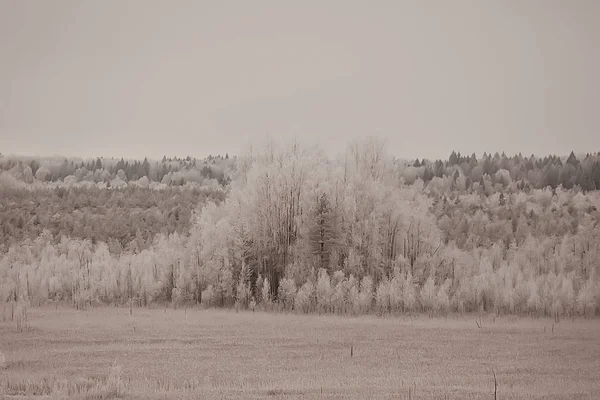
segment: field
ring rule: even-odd
[[[600,320],[564,320],[555,325],[552,320],[485,316],[476,325],[476,316],[437,318],[403,316],[391,318],[365,317],[308,316],[194,309],[138,309],[120,308],[103,308],[80,311],[50,307],[29,309],[26,330],[19,332],[6,309],[0,317],[0,347],[6,358],[6,369],[0,371],[0,398],[32,398],[50,395],[55,398],[102,398],[115,397],[145,399],[183,398],[222,399],[494,399],[494,371],[498,382],[497,399],[597,399],[600,393]]]

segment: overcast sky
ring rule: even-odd
[[[445,158],[454,149],[466,153],[497,152],[535,154],[600,151],[600,0],[408,1],[311,1],[225,1],[83,0],[63,1],[0,0],[0,151],[4,153],[53,155],[151,157],[238,153],[249,139],[262,139],[265,135],[306,137],[338,150],[351,138],[373,134],[388,139],[389,151],[398,157]]]

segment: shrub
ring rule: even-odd
[[[246,309],[249,303],[250,291],[246,283],[243,279],[240,279],[236,289],[236,308]]]
[[[345,279],[336,284],[331,290],[332,293],[331,298],[331,307],[332,311],[339,314],[344,313],[346,309],[347,295],[348,290],[347,285],[347,280]]]
[[[278,289],[278,299],[280,303],[284,309],[289,310],[293,309],[297,290],[295,284],[294,280],[291,278],[285,278],[280,281]],[[268,278],[264,280],[268,283]],[[263,288],[263,294],[264,292],[264,286]]]
[[[202,296],[201,304],[205,307],[210,307],[214,305],[215,305],[215,303],[216,293],[212,285],[209,285],[206,289],[201,292],[201,298]]]
[[[264,308],[269,308],[271,304],[272,299],[271,301],[270,283],[268,278],[267,278],[262,281],[261,294],[261,300]]]
[[[443,285],[439,287],[436,297],[435,306],[436,304],[436,311],[445,314],[448,312],[450,305],[449,293],[449,289],[451,284],[451,279],[447,278]]]
[[[362,313],[367,313],[371,310],[373,301],[373,281],[368,275],[362,278],[360,285],[359,299],[360,309]]]
[[[331,280],[331,286],[334,287],[338,286],[338,284],[342,283],[345,279],[346,278],[344,272],[339,270],[333,273]]]
[[[541,308],[541,299],[539,295],[538,286],[534,279],[530,279],[528,283],[529,295],[527,302],[527,307],[530,312],[538,313]]]
[[[0,369],[4,369],[7,368],[7,364],[6,359],[4,355],[0,349]]]
[[[375,298],[377,309],[380,313],[389,312],[391,307],[390,298],[390,281],[386,278],[382,280],[378,284],[376,291]]]
[[[311,311],[315,308],[314,300],[315,296],[315,287],[311,281],[307,281],[298,291],[295,297],[294,307],[298,312],[302,312],[307,313]]]
[[[347,308],[351,310],[353,314],[359,314],[361,310],[360,307],[360,294],[357,279],[351,274],[347,281],[347,293],[345,301]]]
[[[570,316],[573,315],[576,310],[576,300],[573,285],[573,280],[566,277],[563,277],[560,291],[560,295],[565,313]]]
[[[390,309],[391,307],[392,312],[397,312],[401,310],[402,304],[402,279],[400,269],[396,268],[393,276],[390,281],[389,292]]]
[[[519,272],[516,279],[514,294],[514,298],[515,312],[524,312],[527,308],[527,302],[529,298],[529,292],[528,283],[526,279],[523,274]]]
[[[257,301],[257,302],[261,302],[262,298],[262,290],[264,282],[263,278],[259,273],[255,282],[254,291],[254,296]]]
[[[405,311],[413,311],[415,307],[416,301],[416,288],[414,282],[413,284],[413,279],[412,275],[409,270],[406,275],[404,280],[402,292],[403,307]]]
[[[116,360],[112,366],[108,377],[107,384],[107,390],[109,397],[121,398],[124,394],[125,388],[125,384],[122,378],[122,371],[121,366],[116,363]]]
[[[587,280],[582,287],[577,298],[578,308],[580,313],[587,317],[591,317],[594,313],[595,309],[595,289],[592,280]]]
[[[320,269],[318,274],[318,278],[316,288],[316,295],[317,307],[320,312],[327,312],[331,310],[332,300],[332,291],[330,279],[329,275],[325,269]]]
[[[420,295],[420,302],[422,307],[424,311],[433,311],[435,306],[436,300],[436,291],[434,279],[431,275],[426,281],[421,290]]]
[[[217,300],[221,306],[230,305],[234,299],[235,300],[233,291],[234,287],[234,281],[232,273],[229,269],[225,269],[221,271],[220,279],[216,291],[218,294],[218,298]]]

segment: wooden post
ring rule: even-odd
[[[497,380],[496,375],[494,370],[492,369],[493,374],[494,378],[494,400],[497,400],[497,389],[498,385],[497,384]]]

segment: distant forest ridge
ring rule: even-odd
[[[189,156],[184,158],[163,156],[162,160],[110,158],[41,157],[6,155],[0,154],[0,172],[7,172],[18,181],[30,184],[36,182],[62,182],[67,186],[90,182],[97,183],[99,188],[124,187],[131,184],[159,189],[169,186],[200,185],[214,179],[222,187],[228,184],[235,169],[237,157],[217,155],[199,159]],[[510,156],[500,153],[491,154],[485,153],[479,158],[474,154],[466,155],[453,151],[446,160],[416,159],[412,160],[392,159],[399,178],[406,184],[412,184],[419,179],[428,184],[434,177],[463,177],[467,190],[475,182],[481,183],[485,175],[490,177],[494,184],[501,181],[505,186],[508,180],[518,183],[521,187],[541,188],[550,187],[554,189],[560,185],[567,190],[577,186],[584,191],[600,189],[600,152],[576,155],[573,151],[567,156],[548,155],[541,157],[518,154]]]
[[[202,160],[190,157],[182,158],[175,157],[171,158],[164,157],[159,161],[152,161],[147,158],[143,160],[106,158],[84,159],[78,158],[5,156],[0,155],[0,171],[7,171],[16,179],[25,183],[42,182],[56,182],[61,181],[68,185],[84,182],[104,183],[108,189],[112,186],[123,187],[129,182],[147,186],[150,182],[158,183],[168,186],[182,186],[188,183],[194,183],[201,184],[207,180],[215,180],[222,185],[227,183],[226,172],[233,161],[228,154],[224,156],[210,156]]]

